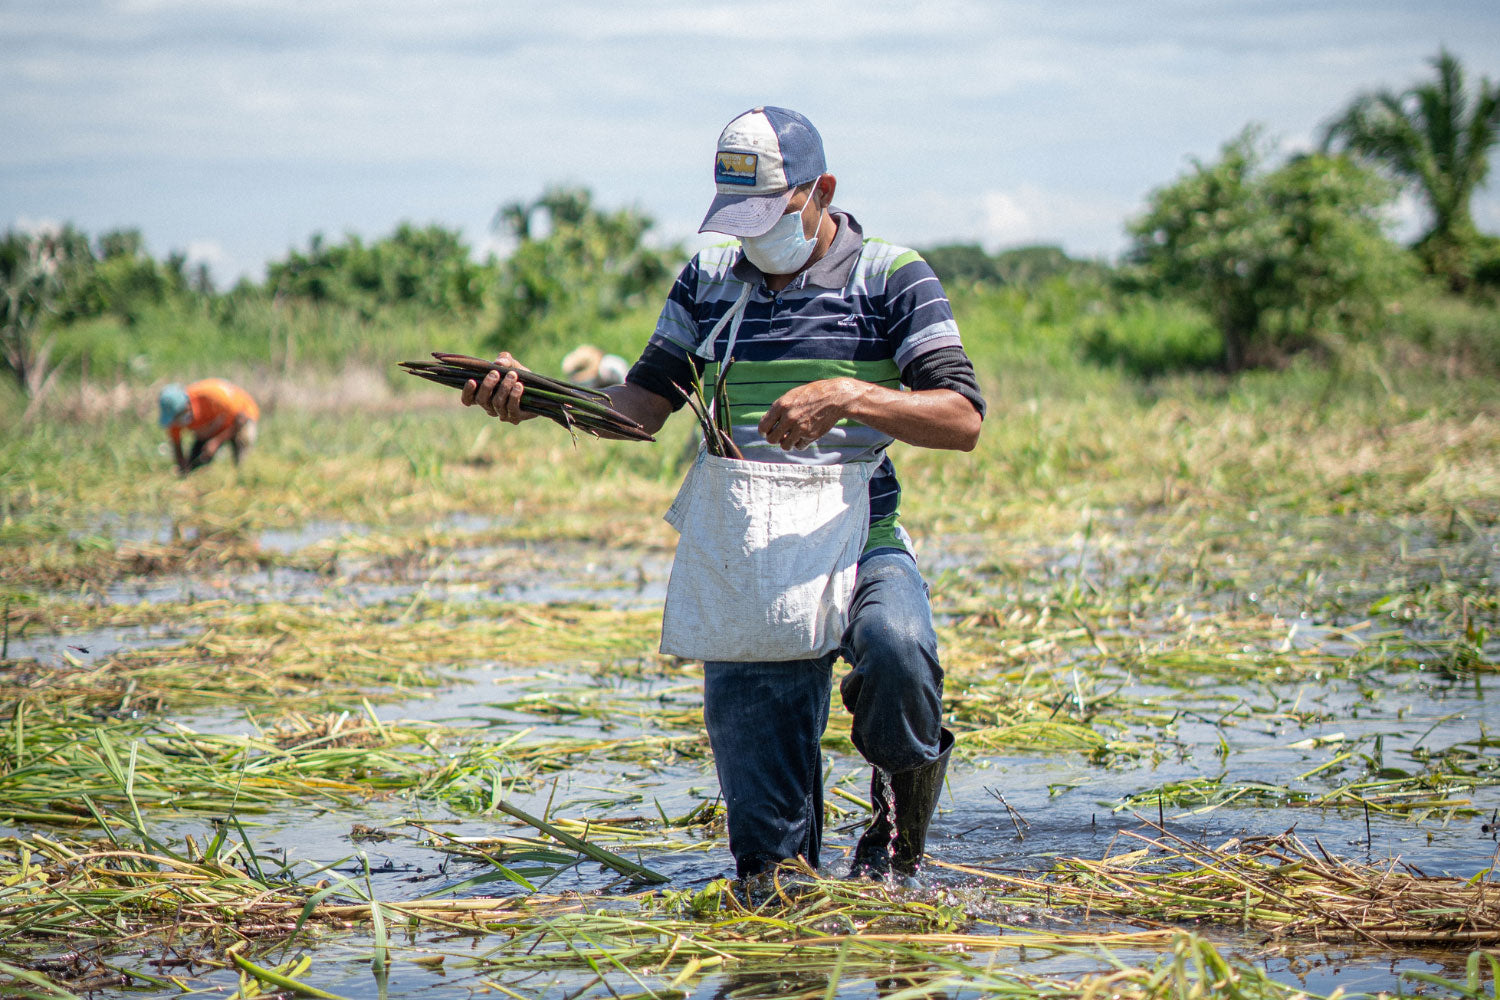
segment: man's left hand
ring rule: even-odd
[[[806,448],[825,434],[847,415],[854,402],[872,386],[857,379],[842,377],[808,383],[788,391],[773,403],[758,425],[758,430],[768,442],[789,450]]]

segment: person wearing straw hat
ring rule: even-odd
[[[626,379],[630,366],[628,361],[616,354],[608,354],[593,344],[581,344],[564,356],[561,362],[562,372],[567,379],[590,388],[602,388],[623,383]]]
[[[159,423],[166,430],[173,447],[175,461],[179,474],[184,475],[211,462],[221,447],[226,444],[230,445],[235,465],[239,465],[244,454],[255,442],[260,413],[255,401],[244,389],[224,379],[209,378],[186,385],[168,384],[159,393]],[[184,430],[195,436],[190,451],[184,452],[182,436]]]
[[[755,625],[762,609],[716,588],[723,580],[697,576],[682,589],[706,594],[719,619],[699,623],[705,666],[704,717],[728,814],[729,843],[740,878],[755,876],[798,856],[817,868],[822,844],[822,752],[835,661],[842,656],[852,667],[839,683],[855,746],[871,765],[874,814],[852,853],[851,875],[916,877],[954,740],[942,723],[942,671],[926,588],[899,516],[900,487],[886,449],[892,442],[968,452],[976,443],[986,407],[947,299],[934,272],[916,252],[866,235],[854,217],[831,203],[836,189],[818,130],[798,112],[766,105],[738,114],[720,134],[714,160],[716,194],[699,230],[726,234],[738,240],[698,252],[676,278],[650,340],[621,385],[606,389],[614,406],[654,433],[684,401],[684,389],[715,364],[729,403],[730,436],[745,461],[701,455],[668,519],[686,507],[663,625],[663,651],[695,648],[672,624],[673,593],[705,488],[693,483],[698,466],[786,470],[859,470],[856,549],[845,591],[828,590],[840,604],[840,633],[805,654],[753,656],[718,633],[745,618]],[[493,373],[464,387],[463,401],[511,423],[528,417],[517,407],[523,390],[516,376]],[[771,562],[794,556],[815,534],[793,534]],[[749,549],[748,536],[729,545]]]

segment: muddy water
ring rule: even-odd
[[[1135,816],[1111,812],[1110,804],[1141,787],[1200,773],[1192,762],[1104,770],[1069,755],[1010,755],[955,761],[928,846],[934,857],[988,869],[1044,869],[1057,857],[1096,857],[1135,849],[1129,832],[1149,832]],[[312,809],[255,817],[249,829],[259,852],[336,864],[336,871],[356,877],[369,865],[377,898],[399,901],[436,893],[484,871],[479,865],[450,859],[421,844],[415,823],[459,838],[518,833],[514,825],[401,802],[380,802],[353,811]],[[1226,808],[1195,816],[1165,815],[1170,831],[1215,844],[1234,836],[1276,833],[1293,826],[1309,844],[1315,838],[1336,855],[1364,860],[1399,856],[1431,873],[1470,874],[1488,865],[1496,844],[1478,833],[1476,821],[1418,827],[1400,819],[1373,816],[1367,832],[1363,816],[1316,810]],[[710,767],[699,762],[648,768],[598,763],[573,766],[545,787],[511,800],[533,812],[575,817],[683,815],[717,790]],[[476,980],[451,959],[441,974],[399,962],[382,991],[367,966],[369,943],[356,940],[315,952],[316,985],[345,996],[468,996]],[[1394,989],[1405,969],[1452,973],[1435,959],[1343,948],[1266,963],[1273,975],[1313,991]],[[478,671],[466,683],[432,700],[382,708],[381,717],[494,723],[490,700],[517,693]],[[1233,750],[1229,772],[1268,781],[1305,771],[1326,759],[1327,749],[1286,750],[1289,734],[1263,734]],[[1414,738],[1437,722],[1450,738],[1464,735],[1464,722],[1448,718],[1456,710],[1481,709],[1468,723],[1494,725],[1493,711],[1471,699],[1472,688],[1436,686],[1423,693],[1399,724]],[[669,877],[673,888],[699,887],[732,873],[732,860],[721,840],[666,853],[645,853],[638,859]],[[591,863],[567,871],[547,884],[547,891],[602,892],[619,886],[613,874]],[[869,772],[856,758],[834,752],[827,755],[828,779],[863,795]],[[830,828],[824,862],[829,871],[840,872],[859,832],[858,820]],[[1063,959],[1035,952],[1022,967],[1033,973],[1075,975],[1089,966],[1074,955]],[[399,834],[395,840],[363,842],[351,834],[355,822]],[[936,869],[937,892],[962,891],[972,883]],[[583,975],[566,975],[543,995],[561,995],[588,982]],[[1256,942],[1210,931],[1223,948],[1256,950]],[[522,891],[499,882],[460,895],[513,895]],[[453,944],[425,934],[412,943],[452,955]],[[708,976],[698,994],[707,997],[728,986],[725,977]],[[1039,914],[988,914],[1019,926],[1044,918]],[[598,735],[598,726],[576,721],[561,728],[579,736]],[[515,720],[492,728],[497,739],[534,720]],[[1117,957],[1150,965],[1156,955],[1124,950]],[[169,831],[203,836],[202,824],[184,823]],[[1388,734],[1381,719],[1359,722]],[[632,734],[628,726],[609,733],[616,738]],[[875,996],[874,990],[839,995]],[[1194,747],[1207,758],[1206,743]]]
[[[253,602],[380,604],[408,600],[419,594],[437,601],[499,600],[542,604],[581,600],[624,609],[660,605],[670,567],[669,553],[605,549],[579,544],[538,547],[494,540],[494,522],[476,518],[448,518],[432,529],[442,538],[456,540],[430,567],[391,567],[362,551],[356,540],[371,534],[369,528],[337,522],[316,522],[301,528],[264,531],[254,539],[254,546],[267,554],[288,556],[317,545],[328,561],[318,570],[276,565],[260,570],[227,569],[189,574],[166,573],[118,580],[87,596],[107,604],[184,603],[213,599]],[[175,538],[170,522],[111,522],[109,531],[99,536],[114,542],[152,541],[162,544]],[[537,567],[519,580],[505,568],[518,560]],[[462,531],[481,532],[482,542],[464,544]]]
[[[121,652],[167,646],[182,640],[181,629],[167,626],[145,627],[132,626],[121,628],[107,628],[57,635],[42,634],[10,639],[6,646],[10,659],[34,659],[44,666],[54,667],[66,664],[85,665],[101,662]]]
[[[1362,860],[1400,858],[1430,874],[1473,875],[1491,865],[1498,845],[1478,827],[1500,803],[1500,787],[1463,791],[1477,814],[1414,824],[1406,818],[1346,810],[1248,805],[1117,809],[1122,800],[1174,782],[1205,777],[1327,790],[1341,781],[1332,770],[1323,779],[1298,779],[1347,749],[1391,767],[1414,768],[1414,752],[1456,746],[1500,729],[1500,675],[1447,676],[1437,668],[1360,677],[1265,683],[1241,688],[1214,683],[1207,695],[1218,706],[1316,703],[1325,720],[1310,725],[1182,719],[1162,760],[1100,767],[1079,755],[1015,753],[955,760],[928,846],[937,858],[983,869],[1044,870],[1056,857],[1096,857],[1135,849],[1143,817],[1187,838],[1217,844],[1232,837],[1294,831],[1337,855]],[[485,542],[416,572],[390,570],[352,555],[342,559],[335,577],[289,570],[236,575],[155,579],[120,585],[108,599],[169,601],[226,596],[248,601],[402,603],[424,594],[436,600],[594,601],[621,608],[659,606],[669,566],[662,554],[560,550],[523,585],[507,585],[497,568],[520,551]],[[305,807],[256,816],[246,823],[257,851],[274,858],[301,859],[353,876],[368,872],[377,898],[396,901],[443,893],[486,870],[428,847],[428,830],[459,838],[517,833],[515,825],[453,813],[440,805],[393,800],[367,803],[354,810]],[[718,794],[711,765],[700,759],[657,764],[580,763],[512,801],[533,813],[602,818],[683,816]],[[496,706],[547,689],[546,681],[519,681],[493,670],[477,670],[435,697],[380,708],[382,720],[419,719],[473,727],[496,741],[533,727],[548,738],[603,736],[606,723],[580,716],[563,721]],[[384,980],[371,974],[369,940],[357,936],[318,947],[309,983],[348,997],[471,997],[480,975],[452,957],[437,971],[399,960]],[[1313,991],[1396,989],[1402,970],[1454,971],[1433,956],[1327,948],[1318,953],[1266,962],[1274,976]],[[1038,588],[1060,578],[1110,578],[1152,571],[1146,548],[1114,553],[1083,538],[1073,547],[1030,553]],[[696,888],[733,872],[724,840],[684,837],[670,851],[641,853],[640,860],[669,877],[673,888]],[[177,641],[168,630],[130,629],[13,641],[12,656],[99,658],[115,650]],[[1253,578],[1235,599],[1266,601],[1303,626],[1289,642],[1325,643],[1358,615],[1317,617],[1307,608],[1330,606],[1308,594],[1294,599]],[[546,891],[603,892],[620,887],[614,874],[591,862],[566,870],[548,882]],[[318,525],[262,539],[262,545],[282,552],[361,533],[349,525]],[[615,693],[648,702],[667,693],[681,705],[697,699],[678,679],[624,679]],[[839,873],[863,823],[854,812],[828,829],[824,865]],[[868,771],[856,757],[828,752],[827,779],[862,797],[868,793]],[[931,571],[971,571],[985,557],[962,542],[927,559]],[[1087,971],[1088,960],[1037,954],[1018,966],[1039,974]],[[503,940],[456,943],[424,934],[405,944],[453,955],[481,952]],[[228,714],[181,720],[204,731],[244,732],[245,720]],[[585,975],[565,975],[535,984],[540,994],[562,996],[589,982]],[[1496,542],[1478,538],[1458,553],[1490,573]],[[652,734],[643,717],[608,720],[608,738]],[[696,996],[716,996],[746,984],[721,975],[702,978]],[[201,820],[157,824],[160,833],[207,838]],[[937,868],[935,894],[962,894],[969,884]],[[1258,942],[1223,933],[1214,935],[1228,950],[1257,951]],[[520,895],[517,886],[496,882],[461,894]],[[1330,580],[1327,588],[1376,592],[1380,586]],[[384,831],[391,839],[362,839],[354,824]],[[1025,925],[1040,915],[1006,912],[1002,921]],[[1123,951],[1117,957],[1149,965],[1157,956]],[[1139,685],[1125,693],[1141,697],[1173,694]],[[1407,540],[1404,551],[1430,551],[1429,540]],[[1413,576],[1441,572],[1416,559]],[[839,995],[876,996],[874,988]],[[235,976],[216,980],[232,990]]]

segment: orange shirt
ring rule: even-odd
[[[211,436],[241,416],[253,421],[259,418],[258,406],[245,390],[223,379],[209,378],[185,386],[193,415],[186,428],[199,438]],[[183,427],[174,423],[167,430],[174,441],[180,441]]]

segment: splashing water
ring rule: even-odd
[[[888,837],[885,854],[888,865],[885,875],[889,877],[894,876],[894,863],[898,833],[894,787],[891,774],[883,768],[874,767],[874,771],[881,801],[879,805],[883,807],[888,826]]]

